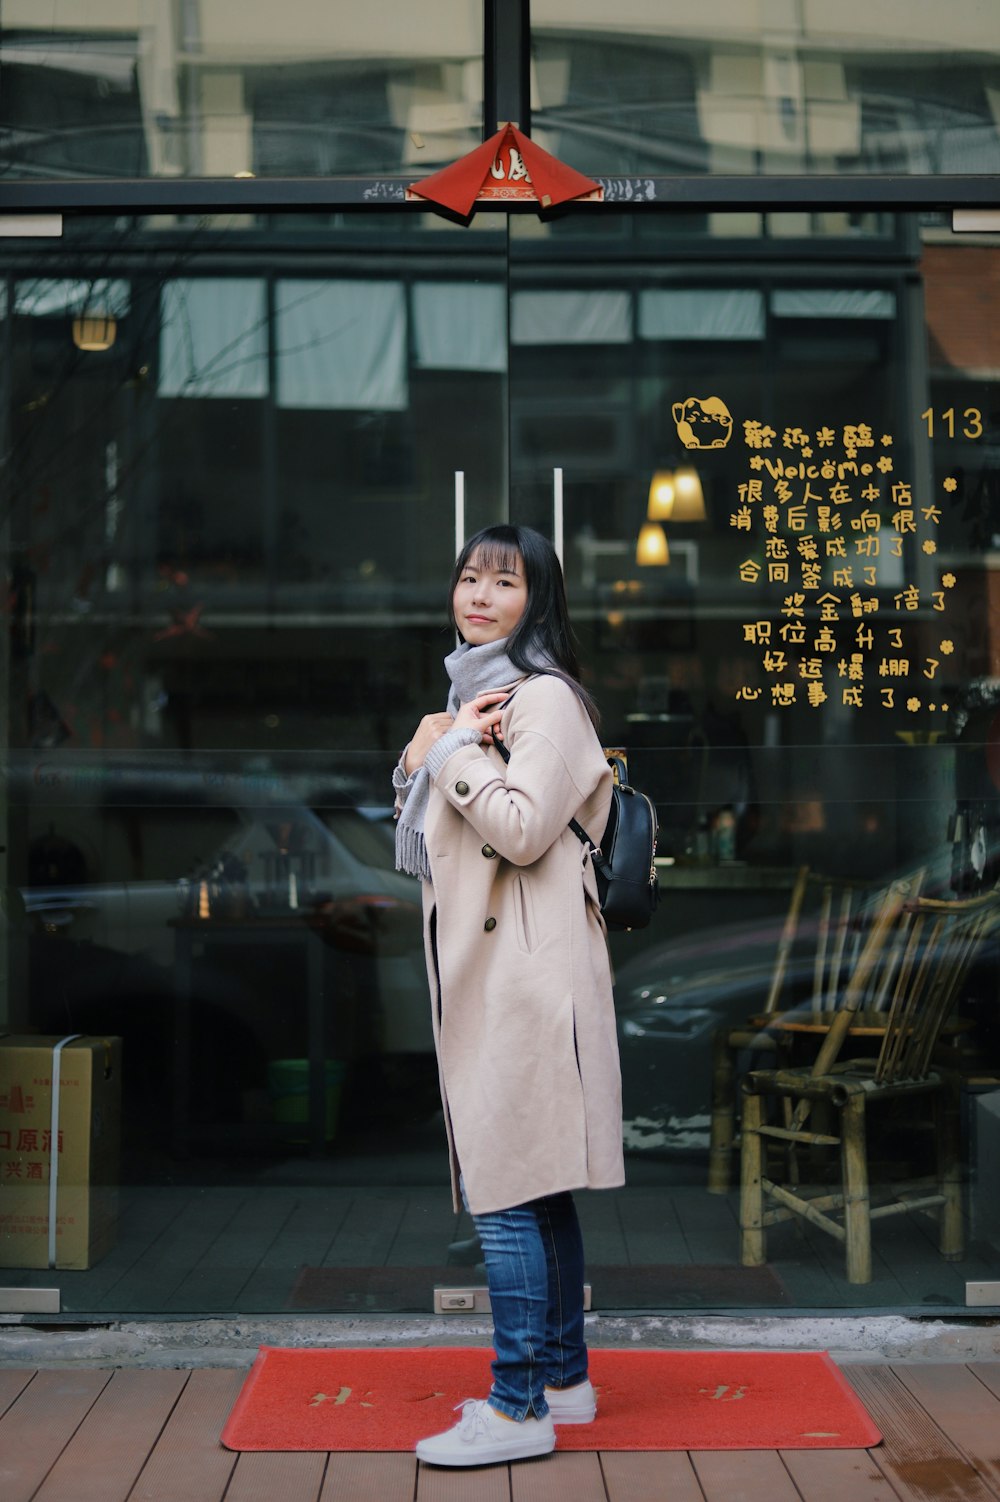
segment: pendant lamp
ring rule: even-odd
[[[666,534],[659,522],[646,521],[642,526],[638,536],[636,550],[636,564],[642,566],[659,566],[668,564],[670,557]]]

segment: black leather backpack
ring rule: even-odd
[[[602,913],[608,929],[629,930],[647,926],[657,905],[658,887],[655,865],[657,818],[651,799],[628,784],[626,765],[620,757],[609,754],[608,759],[614,773],[614,783],[608,819],[599,847],[595,849],[583,828],[573,819],[569,826],[591,852]]]

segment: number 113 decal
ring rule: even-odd
[[[926,425],[928,437],[933,440],[935,436],[935,422],[939,422],[941,430],[940,436],[945,436],[950,439],[955,437],[957,428],[965,438],[972,440],[980,438],[983,434],[983,420],[981,410],[974,407],[966,408],[958,415],[954,406],[937,413],[930,407],[919,415]],[[960,428],[957,426],[962,419]]]

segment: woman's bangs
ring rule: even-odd
[[[477,545],[463,562],[463,568],[473,567],[480,572],[490,572],[494,573],[509,572],[523,577],[524,570],[523,561],[517,548],[491,539]]]

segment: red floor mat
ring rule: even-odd
[[[593,1350],[590,1377],[598,1390],[599,1416],[591,1426],[559,1426],[559,1450],[694,1450],[871,1447],[881,1437],[842,1374],[826,1353],[697,1352]],[[271,1451],[408,1451],[420,1438],[441,1431],[458,1420],[453,1407],[467,1397],[488,1393],[490,1351],[469,1348],[387,1349],[294,1349],[262,1347],[223,1431],[222,1442],[228,1449]]]

